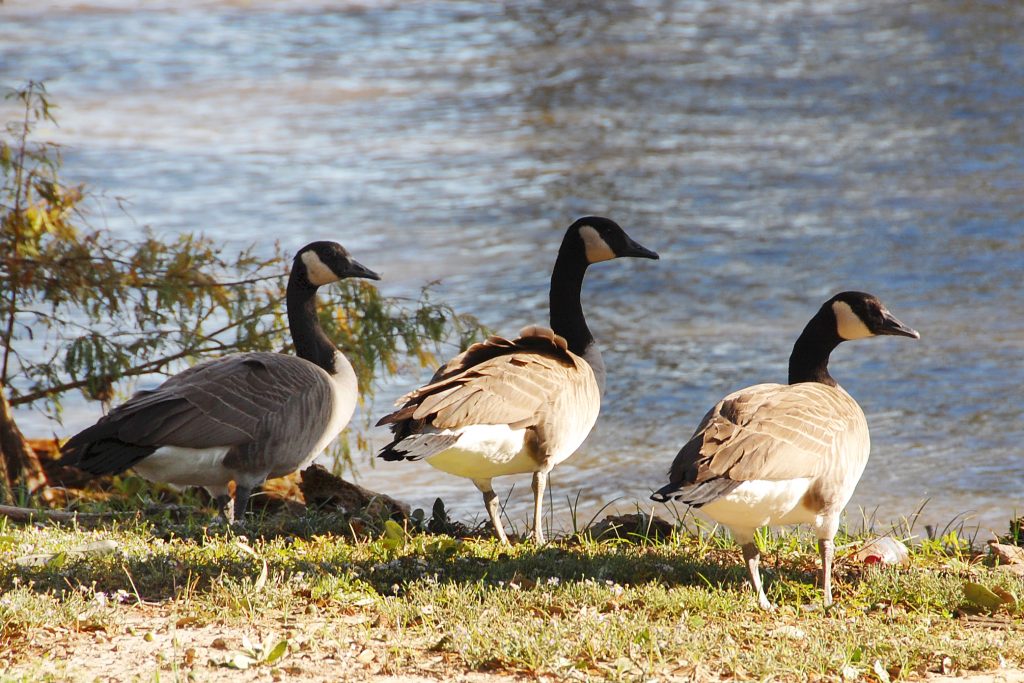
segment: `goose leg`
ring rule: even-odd
[[[542,527],[543,517],[543,498],[547,480],[547,471],[538,471],[533,474],[532,488],[534,495],[534,518],[533,539],[536,545],[544,545],[544,539]]]
[[[253,490],[253,487],[242,486],[236,482],[234,505],[234,522],[242,522],[245,517],[247,504]]]
[[[830,538],[825,539],[819,539],[818,543],[820,556],[822,565],[822,581],[824,596],[824,605],[826,608],[832,605],[833,601],[831,580],[832,578],[832,565],[834,557],[834,541]]]
[[[205,489],[214,500],[219,514],[225,523],[229,525],[233,522],[234,514],[231,504],[231,497],[227,486],[206,486]]]
[[[509,541],[506,534],[500,519],[500,510],[498,496],[493,490],[490,480],[474,480],[474,483],[481,492],[485,506],[497,536],[502,544],[509,545]]]
[[[232,524],[234,517],[234,512],[232,506],[232,500],[230,495],[226,493],[215,497],[215,502],[217,506],[219,514],[228,525]]]
[[[759,569],[759,563],[760,553],[755,541],[751,540],[741,544],[743,555],[748,572],[751,584],[757,594],[759,606],[764,610],[771,610],[772,606],[763,589]]]

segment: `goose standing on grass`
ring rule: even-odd
[[[471,479],[481,492],[491,521],[501,542],[509,543],[500,518],[498,498],[491,485],[494,476],[533,473],[534,513],[533,540],[542,545],[542,502],[548,473],[580,446],[597,420],[606,369],[584,316],[580,298],[584,275],[590,264],[621,257],[659,258],[656,253],[636,243],[614,221],[599,217],[584,217],[573,223],[565,233],[550,280],[550,329],[536,326],[524,328],[513,341],[496,336],[476,344],[438,369],[430,383],[398,399],[399,409],[377,422],[391,425],[394,438],[378,455],[385,460],[425,460],[444,472]]]
[[[677,498],[727,527],[740,545],[761,608],[771,609],[760,579],[755,531],[762,526],[807,523],[814,526],[819,545],[825,606],[832,604],[831,577],[834,542],[841,514],[849,500],[868,460],[870,446],[867,422],[859,405],[828,373],[829,354],[840,342],[880,335],[896,335],[918,339],[921,335],[895,318],[875,296],[847,290],[826,301],[796,341],[789,362],[789,384],[758,384],[727,395],[706,414],[692,437],[677,454],[669,472],[670,483],[654,493],[652,499],[662,502]]]
[[[140,392],[64,444],[62,463],[98,475],[115,474],[131,468],[148,480],[183,486],[202,486],[216,499],[222,515],[229,521],[241,519],[252,491],[267,479],[285,475],[307,466],[347,425],[359,394],[353,367],[322,330],[317,317],[316,292],[319,287],[351,276],[377,280],[381,277],[352,259],[340,244],[322,240],[304,246],[295,257],[288,281],[286,298],[289,327],[298,357],[270,352],[236,353],[196,365],[172,377],[155,389]],[[236,483],[233,509],[227,484]]]

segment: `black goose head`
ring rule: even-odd
[[[835,331],[840,340],[845,341],[880,335],[904,336],[919,340],[920,334],[893,316],[878,298],[868,293],[855,291],[846,291],[838,294],[828,301],[822,308],[828,309],[835,321]]]
[[[634,257],[659,260],[658,254],[637,243],[616,223],[608,218],[593,216],[587,216],[577,220],[569,227],[562,244],[562,251],[571,250],[588,265],[620,257]]]
[[[841,342],[881,335],[894,335],[920,339],[919,333],[895,318],[874,295],[856,291],[845,291],[836,295],[824,303],[816,314],[808,323],[794,345],[789,364],[789,384],[813,381],[835,386],[835,381],[828,372],[829,355]]]
[[[298,251],[295,257],[292,272],[294,277],[305,286],[316,288],[346,278],[353,277],[380,280],[380,275],[367,268],[352,258],[344,247],[333,241],[317,241],[308,244]]]

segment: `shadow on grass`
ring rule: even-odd
[[[640,537],[596,541],[572,537],[538,548],[527,543],[505,548],[489,538],[458,540],[447,535],[416,531],[390,540],[381,534],[385,523],[351,519],[339,512],[309,510],[305,514],[256,517],[235,528],[213,525],[204,512],[175,509],[126,524],[115,523],[99,531],[100,535],[119,540],[117,551],[84,557],[61,545],[49,560],[34,566],[0,562],[0,591],[20,585],[41,593],[60,593],[67,590],[125,591],[143,601],[160,601],[224,590],[246,592],[258,584],[266,562],[266,587],[297,591],[300,598],[310,592],[304,587],[321,580],[380,596],[401,595],[419,581],[506,586],[521,590],[547,583],[595,582],[631,586],[655,583],[663,586],[740,587],[747,581],[737,548],[702,542],[684,535],[664,541]],[[814,575],[795,558],[774,566],[769,556],[763,567],[767,583],[814,584]],[[67,544],[80,544],[84,537],[72,534]]]

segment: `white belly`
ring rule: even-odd
[[[172,446],[162,446],[132,467],[137,474],[150,481],[167,483],[179,486],[204,486],[217,487],[226,486],[233,478],[232,472],[223,466],[223,461],[229,450],[228,446],[205,449],[196,449]]]
[[[506,475],[528,473],[539,470],[539,466],[525,445],[526,429],[512,429],[506,425],[474,425],[451,431],[460,434],[458,441],[450,448],[425,459],[430,465],[447,473],[476,480]]]
[[[812,523],[816,522],[816,513],[802,505],[802,499],[809,489],[812,478],[775,481],[757,480],[744,482],[728,494],[699,509],[720,524],[737,529],[754,529],[770,525]]]

